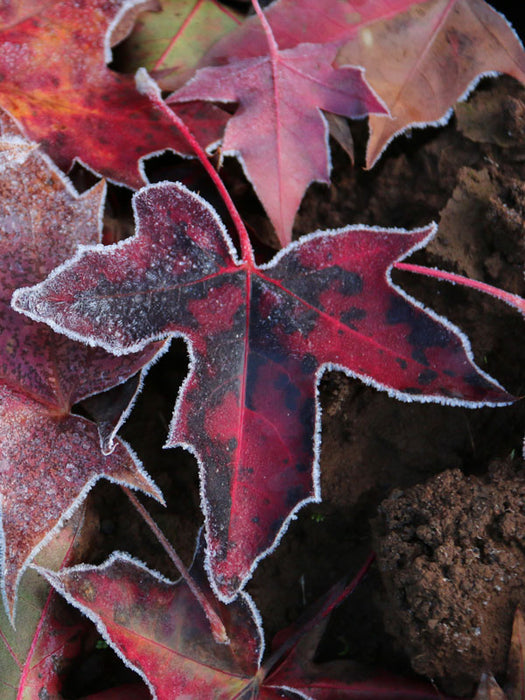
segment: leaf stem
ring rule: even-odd
[[[275,55],[278,51],[278,46],[274,36],[273,32],[265,15],[259,4],[258,0],[252,0],[252,4],[257,15],[261,23],[269,44],[271,56]]]
[[[394,264],[395,269],[403,270],[431,277],[454,284],[459,284],[491,295],[512,306],[525,315],[525,299],[517,295],[509,293],[491,285],[475,280],[470,279],[461,275],[423,266],[400,262]]]
[[[136,78],[137,88],[141,94],[146,95],[150,100],[178,129],[192,148],[204,168],[214,183],[227,208],[238,234],[241,248],[242,257],[249,267],[255,266],[255,259],[247,230],[222,180],[210,162],[207,155],[195,137],[183,121],[163,100],[158,86],[143,67],[137,71]]]
[[[123,490],[135,508],[140,514],[155,536],[177,569],[195,597],[201,606],[210,624],[212,633],[216,643],[229,644],[229,639],[222,621],[210,603],[208,599],[200,589],[188,570],[174,549],[148,512],[133,493],[126,487],[122,486]]]

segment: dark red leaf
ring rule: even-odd
[[[36,288],[19,290],[14,297],[15,308],[77,338],[119,354],[140,350],[148,341],[168,335],[183,335],[190,347],[191,369],[178,399],[167,446],[184,445],[199,457],[202,485],[202,506],[206,516],[208,569],[218,595],[229,601],[249,577],[257,560],[273,547],[299,506],[320,498],[318,464],[320,418],[317,400],[317,386],[325,369],[338,369],[398,398],[466,406],[508,403],[513,398],[473,363],[467,339],[446,321],[417,303],[389,281],[392,265],[426,243],[435,231],[434,225],[410,232],[357,226],[312,234],[278,254],[270,264],[260,267],[238,260],[220,220],[210,206],[179,184],[162,183],[144,189],[136,196],[137,236],[113,247],[85,249]]]
[[[160,497],[159,493],[126,446],[118,441],[115,453],[105,456],[101,454],[96,425],[70,413],[72,405],[88,396],[124,382],[152,360],[162,345],[154,344],[138,354],[118,359],[106,352],[73,342],[15,312],[9,304],[15,287],[43,279],[50,270],[77,250],[79,243],[92,244],[99,242],[104,191],[102,183],[80,197],[69,182],[33,144],[23,139],[14,125],[4,116],[0,116],[0,495],[2,504],[0,546],[3,597],[12,613],[16,594],[17,582],[34,553],[59,525],[64,515],[72,511],[97,479],[103,476]],[[106,436],[109,450],[113,437],[112,429]]]
[[[258,670],[262,646],[261,630],[253,603],[244,593],[230,605],[218,604],[209,588],[199,560],[190,571],[202,589],[219,610],[231,644],[218,644],[211,633],[209,621],[184,580],[173,583],[123,554],[115,553],[107,562],[99,567],[81,565],[59,573],[42,571],[53,586],[94,621],[102,635],[124,661],[142,676],[155,697],[164,700],[183,697],[231,700],[249,684]]]

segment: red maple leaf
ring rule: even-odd
[[[96,244],[100,239],[101,217],[105,189],[102,183],[80,197],[69,182],[33,144],[23,139],[10,120],[0,115],[0,478],[1,525],[0,548],[3,597],[12,615],[18,581],[31,558],[56,529],[63,517],[74,509],[95,481],[102,476],[160,497],[159,493],[126,446],[117,440],[115,452],[106,456],[101,453],[96,425],[70,413],[73,404],[92,394],[122,383],[151,361],[161,346],[155,344],[138,354],[118,359],[101,350],[95,350],[69,340],[15,312],[10,305],[12,292],[19,285],[39,281],[60,262],[75,252],[80,243]],[[112,443],[111,431],[106,442]]]
[[[428,684],[387,675],[366,673],[354,663],[336,662],[316,665],[312,659],[332,610],[351,593],[366,571],[371,559],[348,586],[337,583],[323,599],[304,615],[302,620],[279,634],[276,647],[262,666],[263,641],[259,615],[251,599],[244,593],[228,606],[217,603],[207,585],[202,567],[202,557],[199,551],[191,571],[201,589],[214,603],[223,619],[230,643],[218,644],[211,634],[209,622],[184,581],[173,583],[121,553],[116,553],[100,566],[77,566],[59,572],[38,569],[60,593],[94,622],[102,635],[124,661],[141,675],[156,700],[170,700],[175,697],[212,698],[227,700],[276,700],[280,698],[310,698],[314,700],[333,700],[337,698],[368,698],[372,700],[433,700],[443,696]]]
[[[367,86],[360,68],[343,66],[338,68],[332,66],[338,50],[337,44],[302,44],[290,50],[280,51],[268,27],[266,52],[262,56],[254,58],[233,57],[227,65],[200,69],[192,80],[173,94],[166,102],[173,104],[194,100],[239,103],[238,110],[228,123],[222,142],[222,154],[237,156],[272,222],[282,246],[290,242],[294,217],[307,187],[314,181],[329,182],[330,170],[328,143],[328,124],[322,110],[348,117],[359,118],[371,113],[386,113],[386,109]]]
[[[187,154],[187,146],[175,128],[155,111],[147,99],[136,91],[133,78],[110,71],[106,65],[111,59],[111,45],[115,39],[123,38],[121,28],[126,18],[142,0],[92,0],[86,3],[79,3],[72,0],[21,0],[0,6],[0,105],[14,117],[31,139],[38,141],[59,167],[67,172],[75,158],[110,180],[135,188],[145,184],[139,160],[145,156],[168,148]],[[226,118],[221,110],[210,111],[207,105],[188,105],[188,112],[183,115],[204,145],[218,141]]]
[[[317,386],[325,369],[339,369],[403,400],[435,401],[451,405],[475,406],[510,402],[511,396],[474,364],[467,340],[449,323],[423,307],[391,284],[389,272],[394,263],[425,244],[434,233],[435,225],[410,232],[356,226],[312,234],[282,251],[268,264],[257,268],[245,241],[246,260],[239,261],[222,224],[212,207],[180,184],[162,183],[144,189],[134,198],[138,234],[118,245],[84,250],[34,288],[18,290],[12,300],[17,309],[73,337],[119,354],[140,350],[147,342],[168,335],[183,336],[189,344],[191,369],[178,398],[167,446],[182,445],[195,453],[200,463],[203,509],[206,517],[208,568],[216,591],[224,601],[232,598],[250,575],[256,561],[271,549],[300,505],[320,498],[318,468],[320,418],[317,400]]]

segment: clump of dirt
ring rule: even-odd
[[[479,679],[481,671],[490,671],[496,675],[504,673],[516,605],[525,606],[525,471],[514,470],[503,462],[492,467],[487,477],[465,476],[459,469],[449,470],[405,491],[396,490],[381,504],[374,528],[379,568],[386,593],[384,616],[386,627],[409,656],[414,670],[435,680],[446,692],[461,695],[471,692]]]

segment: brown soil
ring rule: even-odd
[[[382,609],[387,629],[409,656],[416,671],[433,679],[448,692],[461,694],[471,691],[479,679],[480,669],[502,675],[506,670],[508,638],[504,631],[511,628],[516,606],[525,604],[523,576],[525,569],[525,475],[523,471],[515,473],[504,464],[496,464],[486,479],[463,475],[459,469],[447,471],[404,492],[395,489],[381,505],[374,529],[378,564],[387,596]]]
[[[319,659],[351,659],[372,667],[410,675],[411,667],[455,693],[470,693],[483,670],[492,670],[502,682],[514,603],[524,599],[523,568],[525,558],[523,469],[521,460],[525,401],[501,408],[472,409],[400,402],[339,373],[326,373],[320,387],[323,416],[321,471],[323,503],[303,508],[272,555],[260,563],[248,587],[261,612],[268,641],[342,576],[356,573],[374,544],[370,522],[382,514],[374,529],[380,565],[333,616]],[[437,238],[410,260],[470,276],[523,295],[525,196],[525,90],[509,78],[485,81],[445,128],[422,130],[396,140],[375,169],[367,173],[359,167],[365,124],[354,125],[358,167],[334,144],[333,186],[312,185],[298,215],[296,234],[357,223],[411,228],[436,220],[440,226]],[[144,391],[123,432],[165,494],[168,508],[149,507],[185,561],[190,562],[200,516],[196,461],[182,449],[162,451],[176,395],[187,370],[187,356],[183,342],[177,342],[149,373]],[[470,337],[476,362],[517,397],[524,394],[522,320],[516,311],[491,297],[407,273],[395,273],[394,282],[460,327]],[[115,549],[124,549],[172,577],[172,569],[116,487],[103,483],[93,491],[103,521],[97,562]],[[110,652],[102,649],[86,659],[90,693],[129,677],[119,661],[108,662]],[[237,185],[235,196],[253,231],[267,232],[260,208],[247,185]],[[485,476],[495,459],[507,466]],[[173,177],[159,161],[160,177]],[[231,183],[240,170],[230,163]]]

